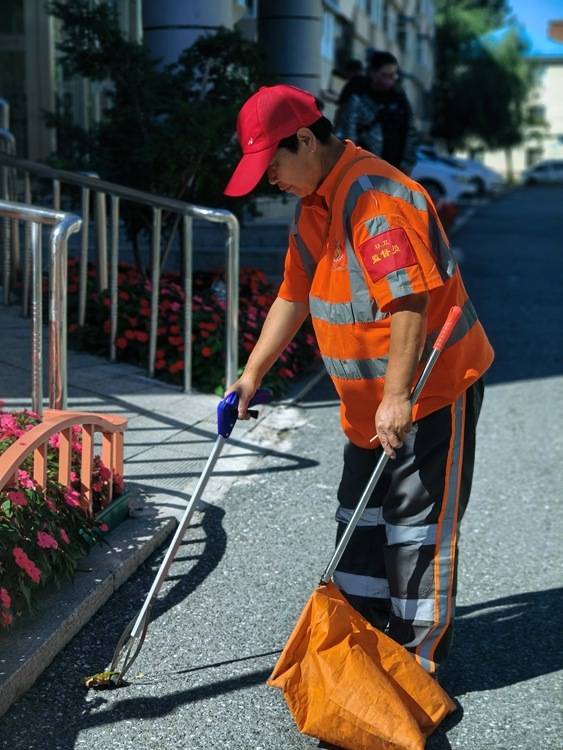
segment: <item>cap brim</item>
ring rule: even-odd
[[[277,149],[277,144],[269,148],[258,152],[245,154],[240,161],[234,171],[224,191],[225,195],[236,197],[245,195],[254,189],[266,171]]]

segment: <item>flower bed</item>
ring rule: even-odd
[[[26,610],[33,611],[33,601],[39,589],[52,580],[58,585],[62,579],[74,573],[78,559],[88,551],[90,539],[99,537],[108,527],[95,521],[96,514],[108,506],[110,500],[109,481],[112,475],[97,455],[94,459],[93,481],[93,517],[88,516],[80,502],[80,483],[81,427],[74,427],[71,451],[71,482],[69,488],[58,483],[58,434],[50,438],[47,450],[47,482],[45,492],[41,491],[31,476],[33,457],[28,457],[21,467],[14,482],[0,491],[0,628],[10,626],[15,618]],[[4,412],[0,401],[0,455],[23,434],[42,421],[31,411]],[[121,494],[123,487],[122,477],[113,477],[113,496]]]
[[[194,277],[192,306],[193,318],[192,350],[193,354],[192,380],[194,388],[223,395],[225,363],[225,285],[221,273],[196,273]],[[118,323],[116,345],[117,359],[146,367],[148,362],[151,282],[131,266],[120,264],[118,279]],[[158,335],[155,368],[157,377],[178,384],[183,382],[184,356],[183,315],[184,295],[179,275],[175,273],[162,274],[160,285]],[[96,269],[90,267],[88,273],[87,323],[81,330],[77,323],[79,277],[78,260],[72,257],[69,261],[68,305],[69,341],[71,346],[107,356],[109,348],[110,321],[109,316],[110,301],[109,292],[98,292],[95,288]],[[245,362],[257,339],[264,320],[277,291],[260,271],[243,269],[240,276],[239,335],[239,362]],[[289,382],[305,373],[318,358],[318,352],[310,324],[306,323],[272,368],[264,383],[278,393],[283,392]]]

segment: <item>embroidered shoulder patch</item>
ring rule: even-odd
[[[358,248],[369,276],[375,282],[392,272],[409,266],[416,265],[417,261],[411,242],[403,228],[394,228],[386,231],[364,241]]]

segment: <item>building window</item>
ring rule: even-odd
[[[321,54],[324,58],[332,61],[334,57],[335,19],[333,14],[325,11],[323,14],[323,27],[321,41]]]
[[[398,15],[396,32],[397,40],[399,47],[403,53],[406,49],[407,39],[407,28],[408,20],[406,16],[402,13]]]
[[[379,26],[381,22],[382,12],[382,0],[370,0],[369,5],[369,13],[371,20],[374,25]]]

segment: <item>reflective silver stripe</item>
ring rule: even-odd
[[[428,208],[425,196],[420,192],[414,190],[399,182],[380,175],[362,175],[357,180],[363,191],[374,190],[396,198],[404,200],[419,210],[427,211]]]
[[[391,602],[393,614],[403,620],[423,622],[433,622],[434,618],[434,599],[407,599],[392,597]]]
[[[436,533],[436,524],[420,526],[413,526],[386,524],[386,534],[388,545],[402,544],[435,545]]]
[[[408,295],[413,293],[413,292],[407,270],[403,268],[391,272],[385,276],[387,282],[394,299],[397,298]]]
[[[301,201],[299,201],[296,207],[293,222],[290,230],[295,239],[296,244],[301,260],[304,269],[310,281],[312,279],[316,269],[316,262],[313,257],[307,246],[300,235],[298,229],[298,224],[301,211]]]
[[[438,561],[438,579],[433,582],[438,589],[437,606],[433,616],[434,626],[428,632],[427,636],[416,650],[417,655],[430,662],[438,643],[441,639],[453,615],[454,602],[449,609],[449,603],[454,576],[455,559],[452,559],[451,550],[457,536],[458,510],[458,493],[461,468],[461,448],[465,399],[465,394],[453,404],[453,435],[452,458],[442,520],[441,534],[437,551]]]
[[[374,508],[366,508],[362,514],[356,526],[369,527],[383,525],[383,511],[382,507],[376,507]],[[339,506],[335,515],[335,520],[340,523],[349,523],[355,509],[350,509]]]
[[[429,213],[429,238],[438,262],[438,268],[444,281],[453,276],[457,267],[457,263],[446,240],[445,239],[439,227],[435,217],[431,210]]]
[[[380,233],[387,231],[390,229],[388,222],[384,216],[376,216],[365,221],[365,226],[367,231],[370,236],[375,236]]]
[[[342,379],[350,380],[355,379],[372,379],[384,377],[388,361],[386,357],[369,359],[336,359],[324,356],[322,357],[326,368],[329,375]]]
[[[373,577],[353,574],[340,571],[336,571],[333,578],[336,585],[347,594],[364,597],[375,598],[389,598],[389,585],[387,579]]]
[[[356,322],[367,323],[376,321],[388,317],[389,313],[383,313],[377,310],[376,304],[373,300],[371,306],[371,311],[366,318],[364,309],[360,309],[352,302],[335,303],[325,301],[317,297],[311,295],[309,298],[311,317],[338,325],[358,323]]]
[[[446,349],[461,340],[478,320],[476,311],[470,299],[467,299],[462,308],[462,314],[454,330],[446,344]],[[427,339],[426,347],[430,348],[438,337],[439,329],[428,334]]]

